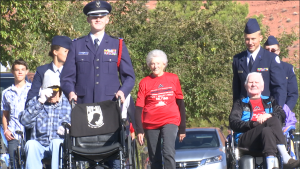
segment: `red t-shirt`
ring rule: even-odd
[[[176,103],[176,99],[183,99],[183,96],[178,76],[172,73],[164,72],[163,76],[157,77],[153,77],[150,75],[141,80],[139,85],[139,89],[137,98],[136,102],[136,106],[143,107],[143,112],[142,116],[143,128],[146,129],[156,129],[166,124],[174,124],[179,126],[181,120],[180,116],[180,112],[177,104]]]
[[[260,115],[265,114],[265,111],[262,103],[262,99],[260,98],[261,99],[251,100],[250,101],[250,102],[252,106],[253,111],[253,115],[251,121],[257,121],[257,119]]]

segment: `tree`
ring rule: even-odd
[[[107,27],[106,32],[124,38],[130,53],[136,74],[137,82],[132,93],[134,98],[138,88],[138,83],[141,79],[149,74],[145,61],[146,56],[148,52],[154,49],[162,49],[168,56],[168,64],[167,71],[175,73],[179,76],[184,94],[187,112],[188,124],[194,124],[201,127],[201,123],[195,123],[195,120],[203,119],[213,126],[227,123],[232,104],[232,75],[231,64],[234,55],[246,49],[243,38],[243,30],[247,21],[248,5],[242,5],[236,2],[220,1],[209,1],[205,4],[198,1],[159,1],[154,10],[147,10],[144,3],[140,1],[136,3],[129,1],[125,3],[118,1],[113,4],[113,9],[119,12],[114,12],[111,18],[112,24]],[[263,16],[254,16],[259,22],[264,38],[268,35],[268,28],[260,24]]]
[[[56,35],[65,35],[71,37],[76,37],[79,33],[74,31],[71,21],[67,19],[68,12],[73,9],[69,8],[72,2],[58,1],[19,1],[8,0],[4,1],[1,1],[1,32],[0,30],[1,42],[0,50],[1,56],[0,60],[5,66],[7,61],[11,64],[15,59],[22,58],[28,62],[31,70],[35,70],[37,66],[44,64],[50,60],[48,53],[50,49],[49,45],[50,45],[52,37]]]
[[[243,38],[243,33],[248,13],[248,5],[227,1],[215,1],[209,0],[204,3],[200,1],[158,1],[156,8],[148,11],[145,1],[128,0],[111,2],[112,10],[110,21],[105,31],[112,36],[124,38],[131,57],[136,75],[136,84],[132,92],[133,98],[136,98],[139,81],[150,73],[146,65],[146,56],[152,49],[161,49],[167,54],[169,62],[166,71],[174,73],[179,76],[184,94],[187,113],[188,126],[212,126],[227,125],[232,103],[232,60],[234,55],[246,49]],[[48,52],[49,41],[56,34],[65,35],[75,38],[88,34],[90,28],[86,21],[86,16],[82,13],[83,5],[80,1],[73,2],[49,1],[38,2],[30,1],[22,1],[18,2],[10,0],[1,4],[2,27],[1,31],[0,62],[7,61],[11,62],[17,57],[22,56],[29,62],[32,68],[45,63],[43,58]],[[285,33],[277,37],[283,46],[288,46],[298,36],[294,33],[290,34]],[[261,27],[264,40],[269,34],[269,29],[262,24],[262,15],[256,17]],[[10,13],[16,9],[17,13]],[[299,112],[299,105],[295,111]]]

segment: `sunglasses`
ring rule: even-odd
[[[278,49],[272,48],[267,48],[265,49],[271,52],[274,53],[277,51],[278,51]]]
[[[52,92],[58,92],[60,89],[60,87],[55,87],[57,86],[53,87],[48,87],[50,88],[54,91]]]

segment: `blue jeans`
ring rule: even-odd
[[[53,139],[50,143],[50,145],[46,147],[42,146],[40,143],[35,140],[28,140],[25,146],[26,164],[26,169],[41,169],[43,166],[41,160],[45,158],[49,158],[52,156],[51,164],[51,168],[54,169],[58,169],[59,165],[59,147],[62,142],[63,144],[63,139]]]

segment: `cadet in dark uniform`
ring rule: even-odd
[[[89,3],[84,7],[83,12],[87,17],[87,21],[90,25],[91,30],[88,35],[73,41],[61,76],[61,88],[70,101],[73,97],[78,103],[93,103],[108,100],[114,100],[120,95],[123,102],[134,86],[135,81],[135,77],[133,68],[129,54],[124,42],[122,42],[122,55],[120,63],[119,70],[117,66],[119,47],[119,40],[110,36],[105,33],[105,27],[109,20],[109,14],[111,11],[111,5],[104,1],[94,1]],[[122,84],[120,85],[119,76]]]
[[[235,55],[233,61],[232,65],[233,71],[233,101],[248,96],[244,86],[245,81],[248,73],[253,72],[258,72],[262,73],[264,81],[264,90],[261,95],[268,96],[273,95],[280,106],[284,105],[286,98],[286,82],[284,72],[279,58],[277,55],[266,50],[261,47],[260,44],[262,37],[258,23],[256,19],[249,19],[245,27],[244,34],[245,42],[247,50]]]
[[[128,51],[124,42],[122,42],[122,51],[119,51],[119,40],[110,36],[105,33],[105,27],[109,22],[109,14],[111,11],[111,5],[104,1],[94,1],[89,3],[84,7],[83,12],[87,17],[87,21],[90,25],[91,30],[89,34],[74,41],[72,43],[61,77],[61,88],[69,100],[73,99],[78,103],[93,103],[108,100],[115,100],[119,95],[123,103],[134,86],[135,82],[135,75]],[[115,161],[109,161],[107,165],[111,168],[120,168],[119,164],[116,159]],[[117,65],[119,52],[122,52],[119,68]]]
[[[70,48],[72,42],[70,38],[66,36],[55,36],[52,38],[51,49],[49,53],[49,56],[51,56],[53,60],[51,63],[43,65],[38,67],[34,76],[34,77],[31,88],[28,93],[27,95],[27,99],[26,103],[28,101],[34,97],[39,95],[39,91],[42,85],[44,77],[45,72],[50,69],[51,71],[55,72],[55,73],[58,77],[62,71],[63,66],[66,60],[68,52]]]
[[[282,61],[281,62],[283,66],[287,83],[287,97],[285,103],[289,108],[291,110],[293,110],[297,102],[298,96],[298,88],[296,76],[294,72],[294,70],[293,65],[290,64]],[[269,36],[267,40],[264,45],[264,47],[265,49],[278,55],[280,54],[280,48],[279,44],[277,40],[274,36]]]

